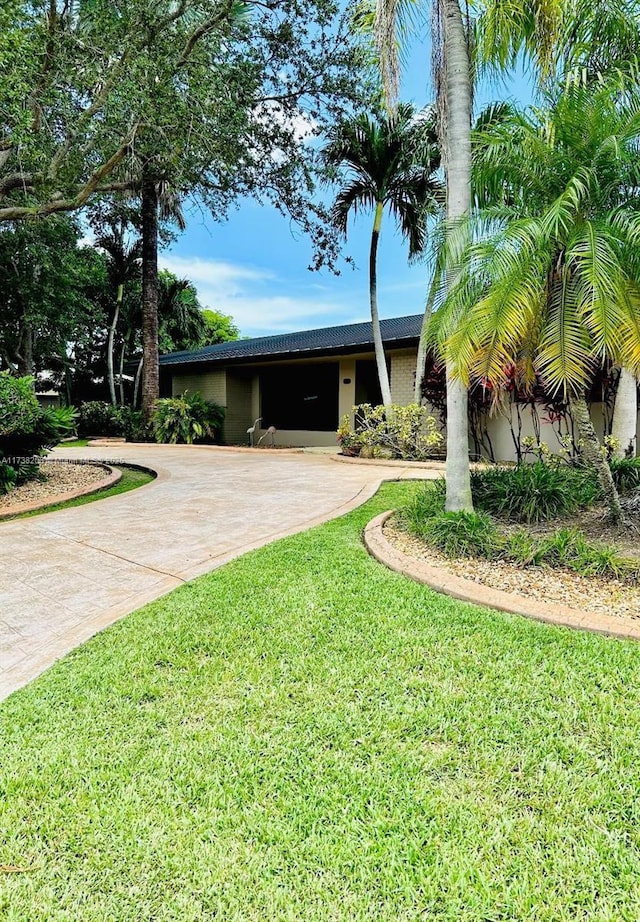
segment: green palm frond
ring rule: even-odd
[[[607,356],[620,355],[623,317],[622,305],[626,280],[620,266],[614,238],[609,236],[606,227],[589,222],[580,225],[566,252],[566,259],[574,280],[579,314],[586,328],[591,334],[593,352],[604,362]]]
[[[537,351],[536,368],[551,391],[565,393],[569,390],[578,390],[583,387],[595,365],[591,340],[582,320],[580,308],[580,296],[569,268],[565,265],[553,273],[547,292],[545,317],[541,331],[540,343]]]
[[[356,214],[361,208],[374,208],[377,202],[375,189],[371,183],[358,177],[339,191],[331,209],[331,217],[338,230],[346,236],[349,216],[352,213]]]
[[[334,127],[322,152],[325,164],[332,172],[333,180],[342,184],[334,202],[332,217],[339,229],[346,233],[349,212],[374,207],[381,202],[396,218],[403,236],[409,241],[410,256],[414,256],[423,250],[426,237],[426,218],[438,210],[443,200],[442,186],[436,175],[440,165],[434,114],[430,108],[418,112],[410,105],[401,103],[391,115],[379,113],[374,116],[364,114]]]
[[[640,277],[637,273],[633,279],[628,279],[624,289],[624,297],[621,304],[622,314],[622,341],[620,355],[615,357],[620,364],[632,371],[636,377],[640,379],[640,285],[637,281]]]

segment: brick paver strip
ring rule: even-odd
[[[640,640],[640,621],[580,611],[561,604],[545,603],[476,583],[453,574],[442,568],[431,565],[422,560],[412,557],[399,550],[388,541],[383,532],[384,523],[393,514],[393,509],[376,517],[365,528],[364,541],[369,553],[378,561],[393,570],[459,600],[527,617],[547,623],[573,628],[578,628],[621,638]]]
[[[107,465],[95,463],[91,466],[98,466],[108,472],[103,480],[63,493],[49,497],[44,501],[38,501],[18,503],[13,506],[3,508],[0,512],[0,520],[40,509],[44,509],[79,498],[86,495],[104,490],[118,483],[122,477],[122,472]]]

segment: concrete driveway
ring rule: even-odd
[[[104,448],[71,449],[55,452],[60,457],[103,459],[145,465],[158,472],[156,481],[135,491],[83,506],[0,525],[0,699],[31,680],[59,658],[110,623],[194,577],[211,570],[251,549],[346,513],[371,497],[383,479],[432,478],[438,474],[425,469],[340,464],[325,455],[276,451],[248,451],[186,446],[120,445],[111,459]]]

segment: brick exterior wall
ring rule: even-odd
[[[197,374],[174,374],[172,378],[172,396],[182,395],[187,390],[191,393],[199,392],[204,399],[225,406],[227,401],[226,392],[226,372],[222,370]]]
[[[407,405],[413,402],[415,373],[417,351],[391,353],[391,390],[393,403],[401,405]]]
[[[247,430],[253,423],[252,410],[252,392],[253,376],[239,375],[228,369],[226,386],[227,398],[227,411],[224,424],[224,440],[226,444],[246,444],[248,439]]]

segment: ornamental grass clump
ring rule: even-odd
[[[484,513],[452,512],[445,512],[446,485],[444,480],[440,480],[416,492],[410,501],[402,510],[401,517],[407,530],[426,541],[429,545],[440,551],[449,557],[478,557],[493,558],[500,555],[502,542],[498,531],[490,516]]]
[[[616,488],[620,494],[625,494],[630,493],[640,489],[640,457],[625,457],[623,458],[611,458],[609,463]]]
[[[419,461],[440,456],[444,439],[437,427],[437,421],[430,415],[425,407],[415,404],[406,406],[394,405],[388,407],[363,404],[354,407],[355,425],[351,427],[349,416],[344,416],[337,434],[343,454],[373,458],[380,457],[413,461]]]
[[[562,567],[573,570],[583,576],[596,576],[617,579],[635,583],[640,575],[640,562],[623,557],[613,545],[591,542],[577,529],[563,528],[551,535],[535,539],[522,532],[509,536],[506,542],[504,557],[520,566],[539,566]]]
[[[591,473],[580,467],[572,467],[562,462],[555,463],[538,461],[530,464],[524,463],[512,468],[497,467],[479,471],[473,471],[471,475],[471,487],[474,504],[477,509],[508,520],[530,524],[570,515],[593,504],[599,493],[597,482]]]
[[[589,541],[579,529],[561,528],[551,534],[537,536],[525,530],[503,532],[492,516],[485,512],[445,512],[445,483],[442,479],[426,486],[414,494],[400,512],[400,522],[408,532],[420,538],[430,547],[451,558],[482,558],[490,560],[503,560],[522,568],[531,566],[569,569],[583,576],[596,576],[636,584],[640,579],[640,560],[625,558],[614,545]]]

